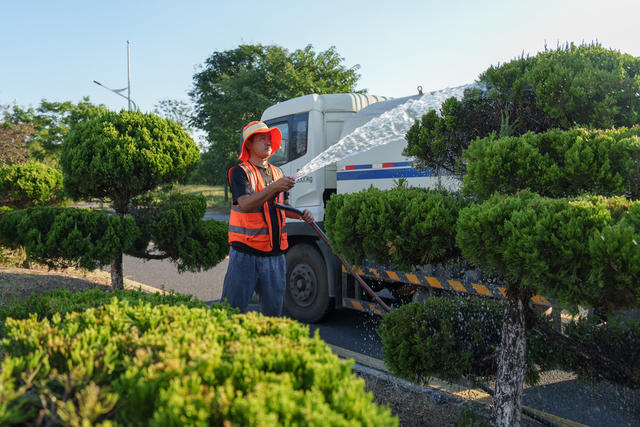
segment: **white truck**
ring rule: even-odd
[[[396,99],[360,94],[337,94],[321,95],[311,94],[282,102],[266,109],[260,119],[272,127],[278,127],[282,133],[282,148],[271,157],[270,162],[281,167],[286,175],[292,176],[312,159],[342,138],[372,119],[420,95]],[[380,306],[345,272],[337,258],[308,224],[297,220],[291,220],[286,224],[290,248],[287,253],[287,287],[284,299],[285,310],[294,318],[307,322],[319,322],[332,308],[341,307],[382,314]],[[401,155],[406,143],[390,143],[338,161],[313,172],[299,180],[290,193],[289,203],[296,208],[311,210],[319,226],[323,225],[325,205],[332,194],[357,192],[372,185],[381,189],[388,189],[395,186],[399,178],[405,178],[410,186],[435,187],[442,178],[414,168],[411,159]],[[498,297],[503,296],[504,289],[412,272],[401,272],[374,265],[357,266],[356,270],[379,296],[390,303],[440,292],[459,292]],[[456,187],[456,182],[449,177],[445,186]]]

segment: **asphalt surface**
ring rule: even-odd
[[[640,392],[615,387],[607,383],[602,383],[595,386],[583,384],[566,372],[554,371],[543,375],[541,385],[527,388],[524,392],[523,404],[581,424],[593,426],[640,426]],[[192,295],[206,302],[219,300],[222,292],[222,285],[228,262],[228,258],[209,271],[198,273],[178,273],[176,266],[168,261],[143,261],[139,259],[125,256],[123,263],[125,277],[157,288]],[[380,338],[375,331],[380,321],[379,317],[358,312],[343,310],[335,310],[320,324],[309,324],[312,333],[318,332],[323,339],[330,344],[382,360],[382,346]],[[208,211],[205,217],[220,220],[228,220],[228,215]]]

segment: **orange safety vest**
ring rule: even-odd
[[[269,211],[268,203],[266,201],[262,208],[249,212],[241,212],[237,205],[232,204],[229,223],[229,245],[233,242],[239,242],[245,244],[254,249],[265,252],[270,252],[274,247],[273,242],[274,236],[272,236],[271,218]],[[254,165],[247,161],[238,165],[248,177],[252,194],[263,190],[265,186],[261,173]],[[285,226],[286,216],[281,210],[276,209],[277,217],[280,224],[280,249],[284,250],[288,248],[288,241]],[[280,168],[270,165],[274,183],[284,175]],[[284,194],[280,193],[276,198],[276,202],[280,203],[284,203]],[[231,168],[228,173],[229,183],[231,182],[231,171],[235,168]]]

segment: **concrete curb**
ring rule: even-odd
[[[171,293],[162,289],[157,288],[138,282],[134,281],[129,278],[125,276],[124,279],[124,288],[130,290],[140,290],[151,293],[159,293],[163,295],[167,295]]]

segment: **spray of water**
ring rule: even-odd
[[[299,179],[318,169],[349,157],[369,150],[373,148],[394,142],[403,142],[407,132],[416,120],[420,119],[424,114],[433,109],[439,112],[440,107],[445,100],[451,97],[462,98],[465,89],[477,87],[476,83],[462,86],[431,92],[419,98],[410,100],[372,119],[349,134],[343,137],[339,141],[317,156],[296,173],[295,180]]]

